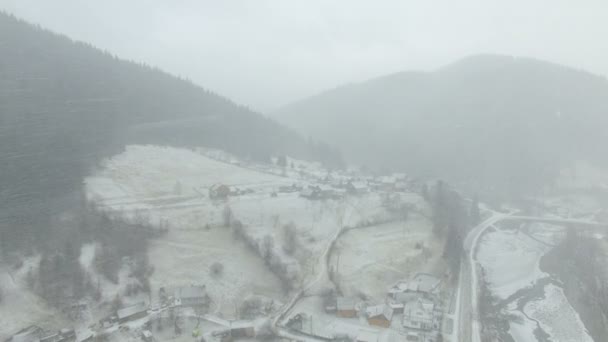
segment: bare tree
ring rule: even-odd
[[[283,249],[288,255],[292,255],[295,253],[297,246],[297,231],[294,223],[290,221],[290,223],[283,226],[284,240]]]
[[[231,206],[226,205],[223,210],[222,214],[223,222],[224,227],[231,227],[231,224],[234,218],[233,213],[230,207]]]

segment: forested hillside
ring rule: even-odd
[[[340,87],[282,108],[276,114],[277,119],[305,133],[337,145],[349,160],[364,164],[373,169],[387,168],[403,170],[418,175],[439,177],[513,194],[531,193],[550,183],[560,168],[580,158],[603,164],[607,158],[602,148],[608,143],[608,83],[605,78],[554,64],[530,59],[483,55],[468,58],[433,72],[404,72],[374,79],[364,83]]]
[[[28,234],[28,232],[44,230],[52,214],[59,212],[66,206],[62,200],[79,189],[83,178],[101,158],[120,151],[126,143],[149,143],[188,146],[200,145],[221,148],[244,157],[267,159],[271,154],[286,153],[296,156],[330,162],[340,159],[337,153],[326,145],[308,141],[275,122],[191,83],[150,67],[121,60],[85,44],[74,42],[67,38],[28,24],[8,15],[0,13],[0,230],[2,242],[28,240],[11,235],[35,236],[43,241],[45,234]]]

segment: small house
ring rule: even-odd
[[[294,316],[290,318],[289,319],[285,325],[287,327],[294,330],[301,331],[303,327],[303,321],[306,319],[305,314],[301,313],[299,313]]]
[[[388,293],[390,297],[398,301],[408,300],[412,298],[411,294],[418,293],[429,295],[434,294],[438,291],[441,280],[433,275],[425,273],[417,273],[411,280],[399,282],[389,289]]]
[[[133,305],[117,310],[116,315],[119,323],[122,323],[142,318],[147,316],[147,307],[143,302]]]
[[[379,185],[379,190],[386,191],[392,191],[395,189],[396,179],[392,177],[388,176],[383,176],[385,177],[381,177],[378,183]]]
[[[405,304],[402,324],[405,328],[409,328],[423,330],[429,330],[433,329],[434,309],[434,304],[432,301],[421,298],[418,299]]]
[[[154,340],[154,338],[150,330],[143,330],[141,336],[141,337],[144,342],[153,342]]]
[[[388,305],[382,304],[384,305],[377,305],[368,307],[366,311],[368,323],[371,325],[387,328],[390,326],[393,314],[392,308]]]
[[[378,333],[366,330],[360,330],[356,337],[356,342],[378,342],[379,340],[379,335]]]
[[[77,336],[76,341],[79,342],[89,342],[94,340],[95,338],[95,334],[92,330],[88,329],[84,329],[77,332]]]
[[[408,189],[408,185],[404,182],[396,182],[394,186],[395,191],[402,192],[406,192]]]
[[[231,323],[230,328],[230,333],[233,338],[248,338],[255,337],[255,327],[252,322],[245,321],[241,322],[237,321]]]
[[[315,185],[311,185],[309,188],[315,193],[317,198],[326,199],[331,198],[335,196],[335,192],[333,188],[331,186],[324,184],[319,184]]]
[[[191,286],[181,287],[177,288],[174,294],[175,304],[176,306],[191,307],[195,307],[208,305],[210,300],[206,292],[206,289],[204,285],[198,286]]]
[[[336,301],[336,316],[344,318],[353,318],[357,316],[356,301],[352,298],[338,297]]]
[[[352,181],[347,184],[347,189],[349,193],[354,194],[363,194],[368,192],[368,186],[365,182],[359,181]]]
[[[389,305],[395,314],[399,314],[403,313],[404,309],[404,303],[393,301],[392,301],[387,304],[388,305]]]
[[[210,187],[209,192],[209,197],[212,199],[227,199],[230,194],[230,189],[227,185],[221,184],[215,184]]]
[[[417,342],[421,342],[423,341],[419,333],[417,332],[408,332],[406,336],[406,341]]]
[[[304,189],[300,192],[300,196],[307,199],[311,200],[318,199],[319,197],[319,193],[313,189],[307,188],[308,189]]]

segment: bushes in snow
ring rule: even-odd
[[[244,241],[247,246],[253,251],[262,257],[265,263],[272,272],[280,279],[285,290],[288,291],[292,289],[298,280],[299,274],[299,268],[295,260],[290,259],[279,253],[276,248],[274,238],[267,234],[263,238],[259,239],[247,234],[242,223],[237,220],[233,220],[231,224],[232,230],[235,237]]]
[[[262,302],[260,298],[256,297],[252,297],[247,299],[241,304],[240,313],[241,318],[246,319],[253,319],[258,315],[262,313]]]
[[[286,254],[291,255],[295,253],[297,246],[297,231],[294,223],[292,222],[283,226],[283,232],[284,240],[283,249]]]
[[[222,263],[218,262],[214,262],[210,267],[210,272],[212,276],[217,277],[221,276],[222,275],[224,270],[224,266]]]

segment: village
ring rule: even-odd
[[[7,340],[12,342],[115,341],[225,341],[240,340],[347,341],[367,342],[382,341],[407,341],[432,342],[443,341],[444,317],[453,295],[446,268],[441,257],[441,242],[432,237],[429,208],[421,194],[423,182],[405,174],[369,175],[355,169],[329,171],[319,165],[280,156],[265,164],[242,160],[218,150],[204,149],[188,151],[150,146],[134,146],[118,159],[109,161],[106,170],[87,179],[88,199],[105,210],[129,217],[145,211],[149,220],[168,227],[168,238],[151,241],[150,260],[156,269],[151,279],[152,289],[149,296],[126,297],[108,314],[98,313],[91,302],[75,303],[83,318],[54,330],[31,326],[20,330]],[[151,173],[157,165],[146,165],[144,171],[132,169],[152,153],[158,161],[180,170],[179,158],[199,158],[202,166],[196,171],[171,178]],[[205,244],[226,245],[212,251],[219,260],[212,260],[195,241],[205,235]],[[243,256],[233,261],[225,255],[235,249],[244,249]],[[142,172],[148,172],[156,178],[142,179]],[[357,257],[368,260],[361,269]],[[122,178],[112,176],[118,169]],[[107,293],[108,302],[116,295]],[[162,161],[163,153],[171,160]],[[126,178],[130,183],[117,184]],[[129,159],[129,165],[119,165]]]

